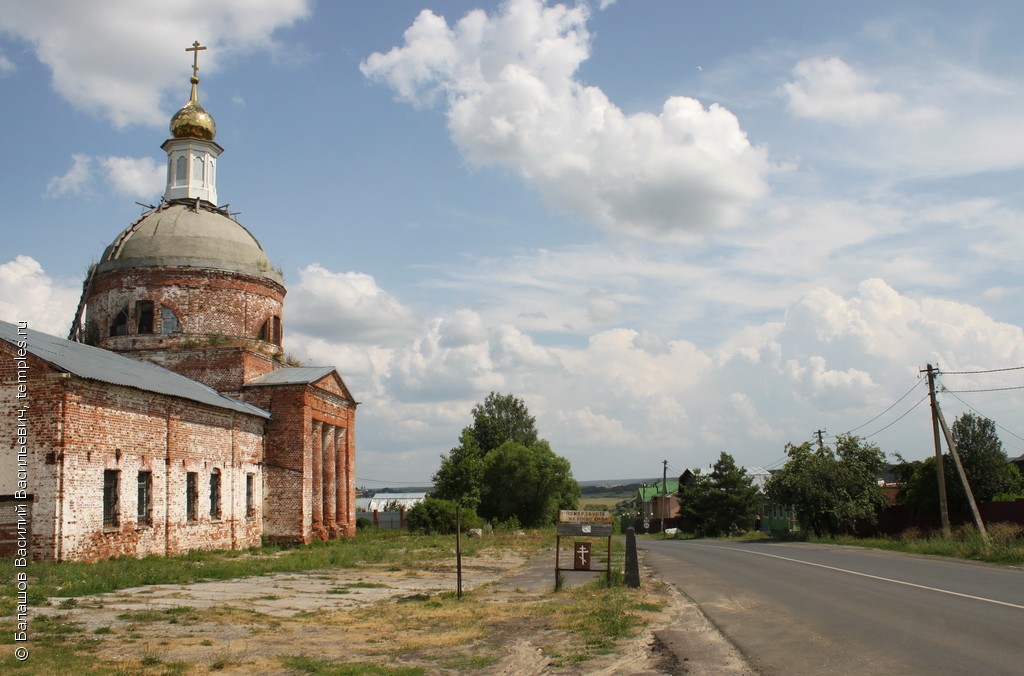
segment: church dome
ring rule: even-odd
[[[198,101],[197,91],[198,77],[191,77],[192,91],[189,102],[178,111],[172,118],[170,122],[170,130],[172,137],[176,139],[185,138],[195,138],[209,141],[213,140],[216,134],[216,124],[211,114],[206,111]]]
[[[265,279],[283,286],[283,277],[270,263],[262,246],[246,228],[220,211],[189,203],[178,202],[163,206],[147,214],[119,234],[112,244],[107,247],[97,268],[97,272],[128,268],[196,268],[231,271]]]

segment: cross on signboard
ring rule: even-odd
[[[587,542],[577,542],[575,545],[574,568],[576,570],[590,570],[591,562],[591,543]]]

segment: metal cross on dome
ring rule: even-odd
[[[206,46],[201,46],[199,41],[195,41],[192,47],[185,48],[185,52],[193,52],[193,77],[197,77],[198,71],[198,51],[208,50]]]

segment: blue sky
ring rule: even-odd
[[[1010,456],[1024,454],[1024,370],[958,374],[1024,366],[1024,171],[1024,49],[1018,40],[1024,6],[1015,2],[580,2],[409,2],[270,0],[81,3],[73,0],[4,0],[0,18],[0,112],[6,159],[0,172],[0,317],[63,336],[74,313],[85,269],[114,237],[162,194],[168,118],[187,100],[193,40],[210,46],[200,57],[200,99],[219,125],[219,193],[286,275],[285,348],[308,363],[336,365],[359,400],[357,476],[366,486],[425,484],[489,391],[512,392],[526,401],[542,434],[582,480],[644,477],[709,465],[725,450],[745,466],[779,466],[786,444],[853,431],[888,451],[920,459],[933,452],[922,368],[930,362],[944,370],[940,400],[949,421],[968,409],[995,420]]]

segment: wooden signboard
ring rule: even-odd
[[[607,537],[607,556],[605,573],[610,584],[611,578],[611,537],[613,533],[613,521],[611,513],[607,511],[581,510],[560,510],[556,531],[556,588],[558,584],[559,571],[592,571],[593,549],[591,542],[574,542],[574,560],[572,568],[561,568],[560,563],[561,537],[600,536]]]

